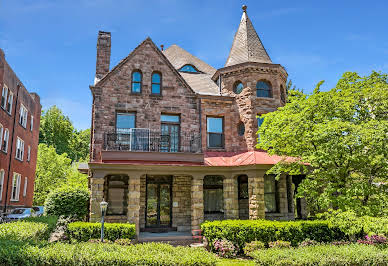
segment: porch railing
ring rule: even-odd
[[[199,153],[202,151],[201,146],[201,136],[197,133],[189,133],[181,134],[183,133],[161,132],[151,131],[150,129],[142,128],[134,128],[124,131],[118,131],[114,133],[104,133],[104,150],[111,151],[131,151],[154,152],[180,152]]]

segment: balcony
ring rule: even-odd
[[[134,128],[127,130],[123,130],[113,133],[104,133],[104,147],[102,153],[102,161],[143,161],[166,162],[184,162],[203,163],[203,157],[201,143],[201,135],[197,133],[191,133],[159,132],[144,128]]]

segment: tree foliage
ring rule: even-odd
[[[59,187],[68,185],[74,187],[78,187],[87,188],[87,176],[78,172],[76,163],[72,163],[70,158],[68,158],[66,153],[59,155],[56,152],[55,148],[52,146],[49,147],[45,144],[40,143],[38,149],[38,157],[37,162],[35,183],[34,198],[34,205],[43,205],[48,194]]]
[[[90,133],[90,129],[83,130],[79,131],[75,129],[68,116],[64,115],[62,111],[54,105],[46,111],[43,111],[41,117],[39,142],[55,148],[57,153],[60,154],[66,153],[73,161],[84,160],[88,158],[89,154]]]
[[[318,212],[325,210],[330,207],[343,210],[353,210],[360,215],[383,215],[388,213],[387,203],[388,177],[388,75],[374,72],[369,76],[361,77],[356,73],[346,72],[334,88],[326,92],[319,91],[323,81],[318,84],[311,95],[306,95],[299,91],[289,90],[289,103],[274,112],[264,115],[265,120],[258,132],[260,140],[258,148],[265,149],[271,154],[296,157],[300,159],[292,163],[284,161],[274,166],[270,171],[278,174],[283,171],[292,174],[303,172],[307,174],[299,189],[298,195],[306,198],[311,211]]]

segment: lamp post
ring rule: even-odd
[[[102,214],[101,223],[101,242],[105,241],[104,240],[104,216],[105,216],[108,204],[104,199],[103,200],[100,204],[101,214]]]

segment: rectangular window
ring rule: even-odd
[[[21,161],[23,161],[24,149],[24,141],[18,137],[17,139],[16,146],[16,155],[15,157]]]
[[[34,117],[31,115],[30,127],[30,131],[33,131],[33,127]]]
[[[8,129],[5,129],[4,132],[2,146],[2,150],[6,153],[7,153],[8,143],[9,136],[9,132]]]
[[[180,116],[178,115],[174,115],[162,114],[161,117],[161,128],[160,147],[160,151],[163,152],[178,152],[180,143],[179,142],[180,136],[179,138],[180,132]]]
[[[7,105],[6,109],[9,114],[13,113],[12,112],[13,96],[13,94],[10,90],[9,93]]]
[[[26,108],[25,108],[22,104],[20,108],[19,119],[19,123],[25,128],[26,128],[27,122],[28,112]]]
[[[274,175],[265,175],[264,178],[264,190],[265,208],[265,212],[267,212],[274,213],[278,211],[278,199],[277,186],[277,182]]]
[[[25,177],[24,187],[23,192],[23,197],[26,197],[27,193],[28,181],[27,177]]]
[[[3,142],[3,135],[4,129],[2,125],[0,123],[0,150],[1,150]]]
[[[222,117],[207,117],[207,147],[210,148],[224,148],[224,142],[223,123],[224,123]]]
[[[21,175],[17,173],[14,173],[12,183],[11,201],[18,201],[19,199],[20,189]]]
[[[222,176],[206,176],[204,179],[203,187],[204,209],[204,213],[207,214],[223,213],[224,211],[223,185],[223,180]]]
[[[1,106],[4,109],[6,109],[7,98],[8,92],[8,88],[5,86],[4,86],[2,91]]]
[[[29,163],[30,159],[30,156],[31,150],[30,146],[28,146],[27,160]]]
[[[0,172],[0,201],[2,200],[2,196],[3,190],[4,179],[5,173],[3,169],[1,169]]]
[[[135,128],[135,122],[136,114],[133,112],[129,112],[131,113],[117,113],[116,116],[116,133],[129,133],[131,128]]]

